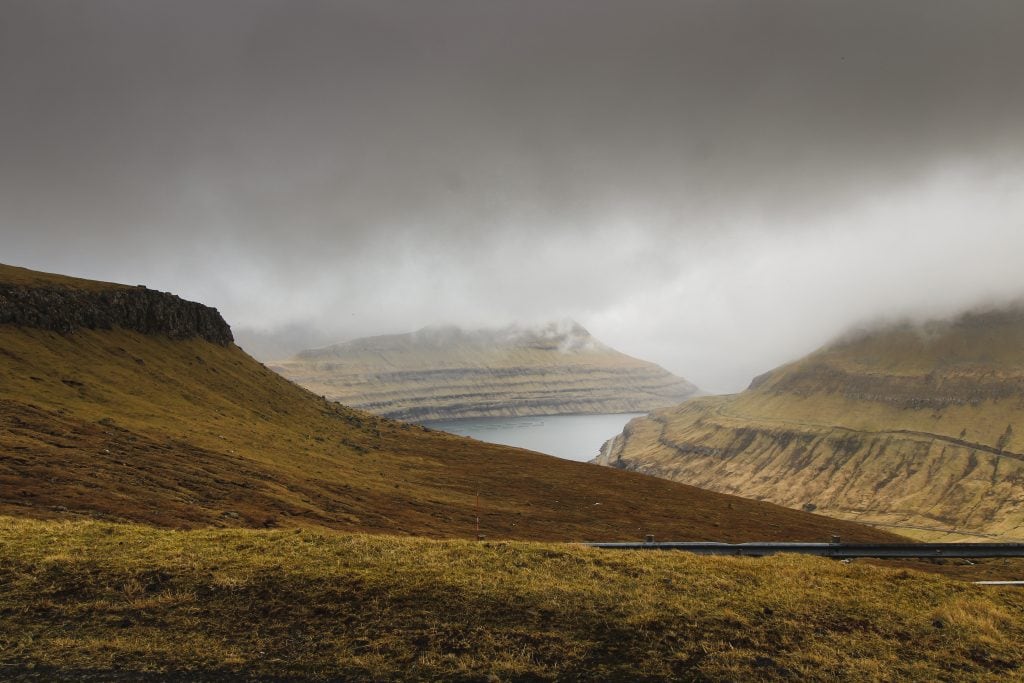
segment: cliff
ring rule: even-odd
[[[110,283],[102,283],[40,273],[0,264],[0,324],[10,324],[70,334],[79,329],[108,330],[115,327],[147,334],[159,334],[174,339],[200,338],[224,346],[233,342],[231,330],[216,309],[169,294],[148,289],[143,286],[132,287]]]
[[[1024,309],[1008,309],[967,314],[955,320],[918,325],[906,324],[852,334],[807,357],[757,378],[748,390],[735,396],[702,398],[632,421],[620,435],[606,444],[596,462],[681,481],[714,490],[893,528],[927,539],[1024,538]]]
[[[578,324],[568,322],[537,328],[510,327],[494,330],[465,330],[454,327],[426,328],[414,333],[366,338],[300,353],[291,360],[270,364],[271,368],[317,394],[377,414],[401,420],[416,421],[493,416],[644,412],[676,403],[697,393],[697,387],[652,363],[627,356],[600,343]]]

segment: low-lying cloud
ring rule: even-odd
[[[236,327],[324,342],[444,323],[492,326],[572,317],[615,348],[659,362],[710,390],[736,390],[763,370],[807,352],[857,321],[904,314],[931,315],[1024,294],[1024,279],[1014,261],[1024,246],[1024,91],[1017,86],[1024,57],[1024,6],[1016,2],[617,2],[562,0],[546,3],[451,1],[422,4],[385,1],[40,2],[8,1],[0,28],[0,262],[156,286],[218,306]]]

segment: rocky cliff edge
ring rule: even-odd
[[[115,284],[89,282],[87,286],[78,286],[78,280],[59,276],[50,277],[15,267],[0,265],[0,324],[10,324],[49,330],[66,334],[79,329],[110,329],[116,327],[151,335],[158,334],[174,339],[201,338],[225,347],[233,342],[232,330],[216,309],[167,293],[151,290],[142,286],[133,287]]]

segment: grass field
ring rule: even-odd
[[[978,587],[931,574],[796,556],[760,559],[696,557],[685,553],[627,553],[564,545],[511,542],[444,541],[299,530],[160,530],[143,526],[0,519],[0,678],[12,680],[323,680],[1020,680],[1024,674],[1024,591]]]

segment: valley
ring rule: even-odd
[[[1021,562],[834,561],[811,557],[734,558],[590,549],[574,541],[608,540],[827,541],[882,543],[905,539],[882,529],[640,474],[477,441],[382,417],[329,401],[280,377],[238,349],[218,312],[164,293],[59,277],[0,265],[0,604],[0,643],[4,680],[303,681],[350,680],[781,679],[875,678],[894,675],[927,681],[953,668],[973,679],[1016,675],[1024,607],[1018,595],[963,582],[1014,575]],[[658,440],[687,448],[667,421]],[[626,427],[635,436],[657,423],[639,417]],[[701,398],[657,415],[732,399]],[[724,410],[712,416],[722,422],[745,419]]]
[[[1024,2],[546,0],[542,2],[318,0],[7,0],[0,10],[0,683],[1024,683]]]
[[[589,461],[598,453],[602,444],[621,429],[631,419],[641,414],[612,414],[562,415],[492,418],[466,418],[458,420],[425,422],[424,426],[489,442],[524,448],[572,460]]]
[[[316,527],[357,532],[474,538],[480,498],[480,533],[492,538],[535,540],[638,539],[649,533],[662,538],[699,539],[721,534],[726,540],[825,539],[834,533],[873,541],[891,537],[880,531],[670,482],[465,438],[383,418],[325,400],[278,376],[219,335],[213,342],[200,336],[208,318],[231,330],[207,307],[202,316],[186,315],[194,307],[171,295],[145,294],[168,315],[125,316],[119,323],[145,325],[145,333],[116,324],[106,329],[86,320],[64,333],[50,328],[71,319],[53,301],[73,300],[82,291],[101,299],[120,296],[125,288],[0,267],[2,321],[16,315],[30,324],[0,323],[0,513],[38,518],[95,519],[173,527]],[[176,339],[156,329],[161,324],[175,330]]]

